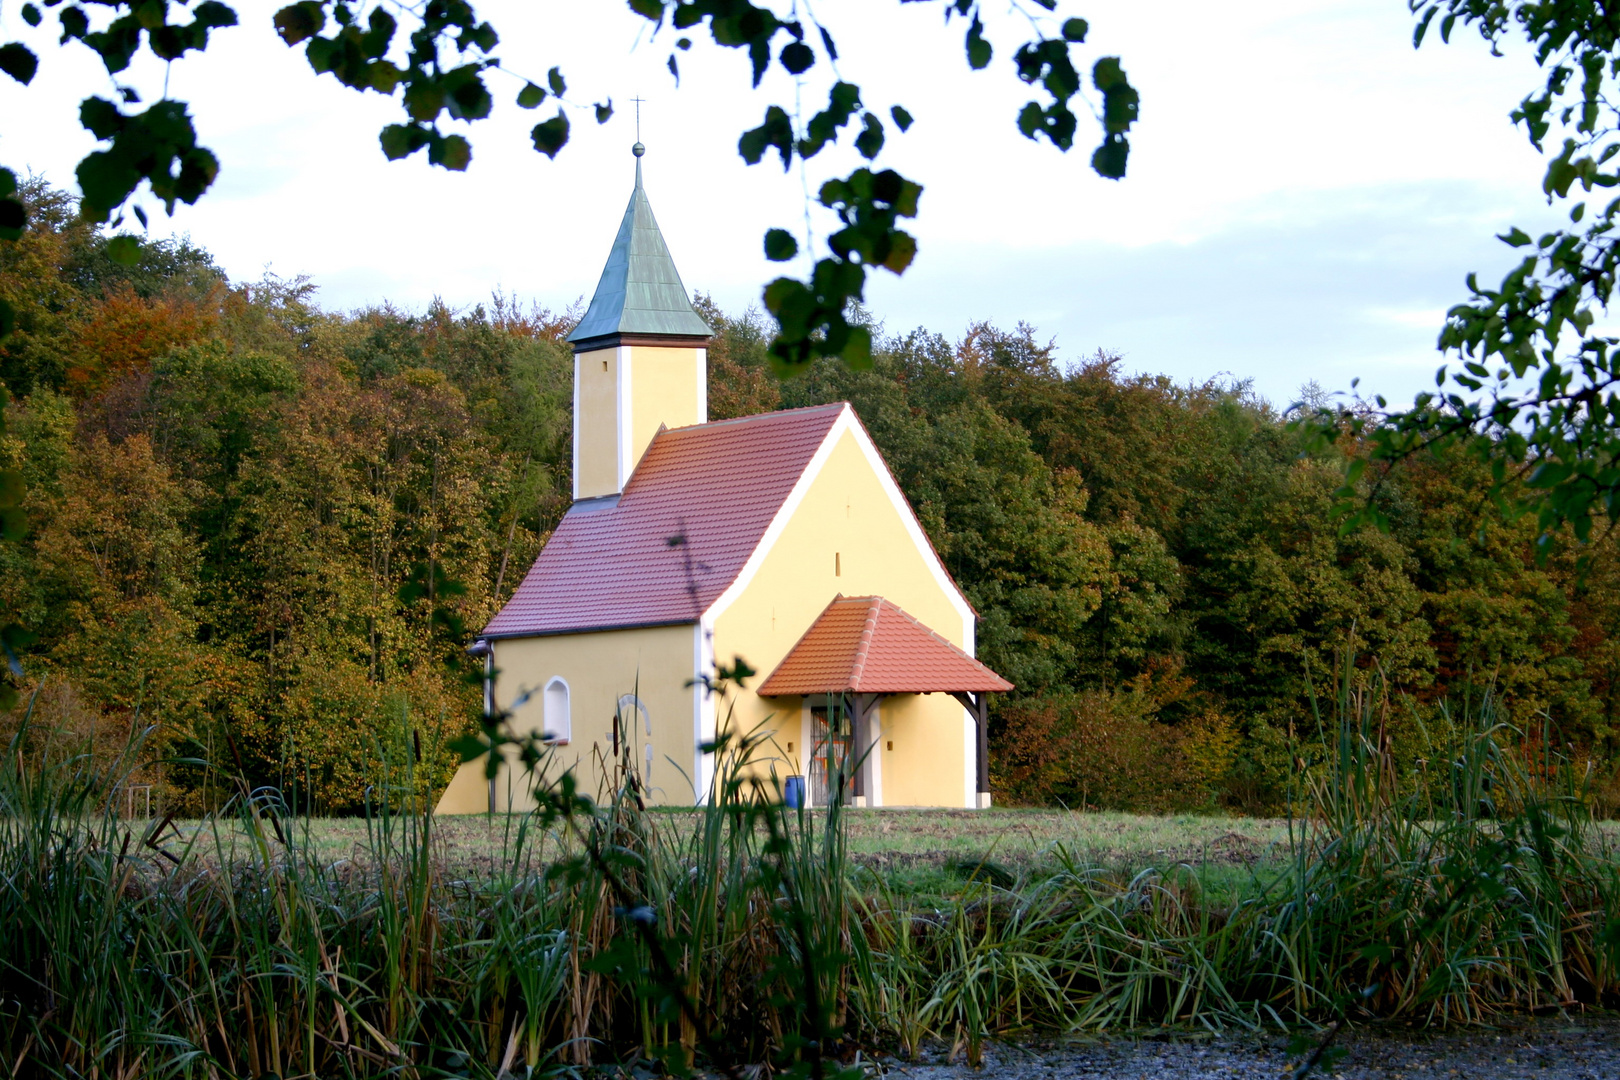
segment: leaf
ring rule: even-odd
[[[794,75],[799,75],[811,68],[815,62],[815,55],[813,50],[801,41],[792,41],[781,49],[779,57],[780,62],[785,69]]]
[[[24,3],[22,10],[22,14],[25,21],[32,27],[38,27],[42,20],[42,15],[38,7],[33,3]]]
[[[475,46],[486,55],[492,53],[499,43],[499,36],[491,24],[484,22],[464,33],[460,39],[461,47],[465,50],[469,45]]]
[[[1110,134],[1092,155],[1091,164],[1095,172],[1106,178],[1118,180],[1125,176],[1129,152],[1129,142],[1124,136]]]
[[[915,258],[916,248],[915,238],[903,231],[897,229],[891,235],[888,256],[881,262],[884,267],[897,275],[903,273]]]
[[[569,123],[565,115],[560,111],[556,116],[535,126],[531,131],[531,138],[536,149],[550,158],[554,158],[567,141],[569,136]]]
[[[392,124],[383,128],[379,137],[382,150],[388,160],[398,160],[405,157],[426,145],[429,139],[428,133],[421,128],[413,125]]]
[[[649,21],[661,22],[664,10],[663,0],[629,0],[629,8]]]
[[[913,116],[900,105],[891,106],[891,116],[898,128],[903,132],[908,131],[913,122]]]
[[[88,17],[82,9],[76,6],[64,9],[58,18],[62,28],[61,43],[74,39],[82,39],[88,31]]]
[[[516,104],[520,107],[526,109],[535,109],[544,101],[547,91],[529,81],[517,95]]]
[[[80,107],[80,124],[100,140],[110,139],[123,128],[125,119],[113,103],[98,97],[84,99]]]
[[[833,40],[828,31],[824,28],[818,26],[819,33],[830,60],[836,62],[838,58],[838,53]]]
[[[1075,17],[1065,21],[1062,28],[1062,34],[1065,41],[1076,43],[1084,43],[1089,28],[1085,19]]]
[[[677,87],[679,86],[680,77],[677,60],[674,54],[670,54],[667,60],[666,65],[672,76],[675,80]]]
[[[445,747],[459,757],[460,762],[464,764],[476,760],[489,752],[490,746],[483,737],[475,734],[467,734],[448,741]]]
[[[1118,57],[1102,57],[1095,64],[1093,70],[1093,82],[1097,89],[1105,92],[1112,87],[1122,84],[1129,84],[1121,65]]]
[[[106,248],[106,253],[113,262],[125,266],[133,266],[139,262],[141,254],[141,246],[137,237],[127,234],[121,234],[109,239]]]
[[[976,14],[970,24],[965,41],[966,54],[970,67],[975,70],[981,70],[988,65],[992,57],[992,46],[983,36],[983,24]]]
[[[493,99],[478,73],[478,65],[465,65],[446,74],[444,81],[450,88],[446,106],[452,118],[474,120],[487,117],[493,107]]]
[[[193,10],[194,25],[208,29],[224,28],[238,25],[238,17],[236,11],[218,0],[206,0]]]
[[[876,116],[868,112],[863,115],[863,129],[856,137],[855,144],[858,151],[869,160],[875,158],[884,144],[885,134],[881,123]]]
[[[451,135],[430,141],[428,157],[430,163],[455,171],[465,171],[472,157],[470,145],[466,139],[459,135]]]
[[[853,370],[858,371],[870,369],[872,365],[872,339],[870,330],[864,326],[857,325],[849,327],[848,340],[840,353],[846,365]]]
[[[598,124],[605,124],[612,116],[614,111],[610,100],[606,103],[599,103],[594,106],[595,117]]]
[[[417,81],[407,86],[404,95],[404,106],[409,116],[418,123],[433,122],[444,108],[445,98],[445,89],[440,80],[433,81]]]
[[[547,80],[552,93],[559,98],[564,97],[566,93],[566,83],[558,68],[553,66],[548,73]]]
[[[19,200],[8,195],[0,198],[0,239],[11,240],[19,239],[27,221],[26,209]]]
[[[1513,226],[1507,235],[1498,235],[1497,238],[1506,244],[1515,247],[1523,247],[1532,243],[1531,237],[1519,228]]]
[[[768,106],[763,123],[758,127],[744,132],[738,143],[739,153],[749,165],[759,164],[768,148],[775,147],[782,159],[785,171],[791,161],[793,152],[793,134],[791,122],[785,111],[778,106]],[[811,125],[813,130],[815,123],[814,118]]]
[[[9,240],[14,241],[20,239],[27,220],[26,209],[20,201],[8,195],[0,198],[0,240]]]
[[[797,255],[799,248],[796,238],[786,230],[772,227],[764,236],[764,251],[768,260],[780,262],[790,260]]]
[[[1033,139],[1036,133],[1043,127],[1044,113],[1040,106],[1035,102],[1029,102],[1023,107],[1018,116],[1017,123],[1020,132],[1029,138]]]
[[[31,82],[38,68],[38,62],[33,52],[20,43],[13,42],[0,46],[0,69],[20,83],[26,85]]]
[[[324,27],[326,18],[323,5],[312,0],[302,0],[278,11],[273,18],[273,24],[278,34],[288,46],[294,46],[314,36]]]

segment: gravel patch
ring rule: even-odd
[[[1315,1070],[1312,1077],[1338,1080],[1433,1080],[1456,1077],[1460,1080],[1620,1080],[1620,1016],[1591,1015],[1530,1021],[1512,1027],[1441,1033],[1378,1030],[1341,1033],[1339,1043],[1349,1052],[1329,1068]],[[1289,1076],[1299,1060],[1288,1056],[1286,1038],[1268,1037],[1117,1039],[1051,1044],[1005,1044],[986,1047],[983,1070],[944,1062],[948,1047],[934,1048],[915,1063],[886,1062],[888,1075],[896,1080],[964,1080],[988,1077],[1013,1080],[1273,1080]]]

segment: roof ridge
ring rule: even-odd
[[[853,408],[848,401],[838,401],[819,405],[798,407],[709,421],[668,429],[672,432],[687,432],[701,428],[716,428],[729,425],[737,425],[749,422],[795,414],[808,413],[825,410],[841,410],[846,407]]]
[[[834,406],[824,405],[760,414],[675,428],[671,428],[662,423],[625,480],[621,495],[630,494],[633,482],[651,457],[654,447],[666,436],[694,432],[699,430],[790,413],[806,413],[821,409],[827,409]],[[848,403],[834,403],[841,408]]]
[[[839,597],[826,606],[758,688],[761,695],[774,697],[792,695],[847,693],[882,695],[964,691],[1003,692],[1014,689],[1010,682],[897,604],[882,596]],[[904,616],[898,625],[884,619],[886,610]]]
[[[859,692],[861,680],[870,646],[875,635],[877,622],[885,601],[881,596],[873,595],[864,598],[867,602],[867,616],[853,655],[849,683]]]

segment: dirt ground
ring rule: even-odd
[[[1388,1029],[1349,1031],[1338,1040],[1348,1053],[1312,1077],[1354,1080],[1620,1080],[1620,1017],[1610,1013],[1532,1019],[1495,1029],[1430,1033]],[[1119,1039],[1032,1045],[999,1045],[987,1049],[983,1069],[942,1062],[949,1048],[936,1047],[931,1058],[915,1063],[880,1061],[880,1068],[890,1077],[920,1080],[965,1080],[985,1077],[1012,1080],[1274,1080],[1291,1076],[1300,1059],[1288,1056],[1286,1037],[1186,1038],[1173,1039]]]

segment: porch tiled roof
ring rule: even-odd
[[[564,517],[513,596],[482,632],[486,638],[514,637],[696,621],[739,574],[847,404],[840,403],[661,431],[652,441],[618,498],[578,502]]]
[[[984,692],[1012,690],[1013,685],[896,605],[878,596],[834,599],[759,688],[762,697],[845,692],[870,693]]]

